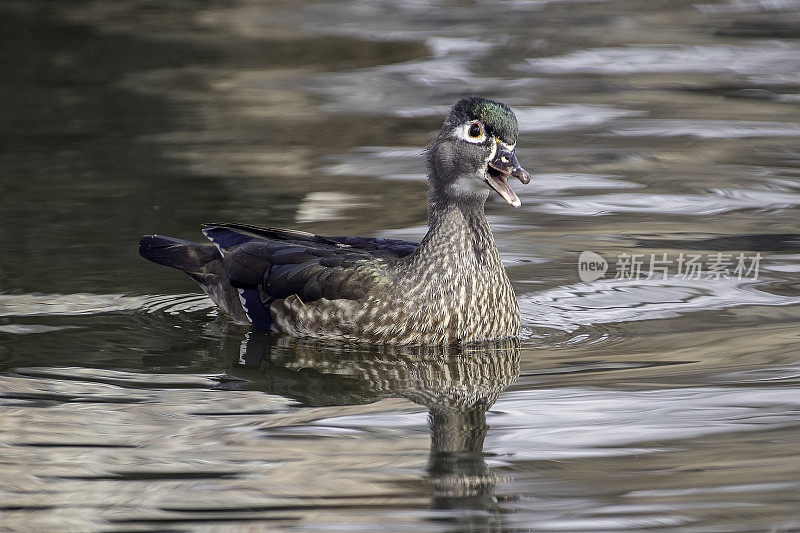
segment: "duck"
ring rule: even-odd
[[[384,238],[318,235],[304,231],[233,223],[205,224],[201,230],[209,242],[201,243],[159,235],[145,235],[139,242],[139,254],[152,262],[181,270],[197,281],[216,306],[238,323],[269,332],[296,337],[400,345],[449,345],[516,337],[520,330],[520,309],[483,209],[492,192],[515,208],[522,203],[508,182],[512,177],[527,185],[531,175],[519,164],[515,150],[519,132],[517,117],[506,104],[474,95],[458,100],[423,153],[428,169],[428,231],[420,243]]]

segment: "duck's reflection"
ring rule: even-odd
[[[427,473],[433,492],[432,508],[496,511],[494,489],[496,479],[484,460],[483,445],[487,430],[485,413],[519,374],[519,347],[515,339],[452,348],[414,348],[392,349],[347,345],[340,346],[276,337],[253,331],[246,334],[240,346],[231,346],[229,356],[234,362],[229,369],[232,379],[243,378],[247,381],[230,382],[230,387],[256,389],[294,399],[308,406],[322,406],[370,403],[389,396],[404,397],[429,409],[431,444]]]

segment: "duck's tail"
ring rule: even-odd
[[[158,235],[146,235],[141,238],[139,244],[139,252],[142,257],[156,263],[181,270],[192,276],[210,273],[207,268],[216,260],[222,260],[219,251],[211,243],[205,244],[197,243],[176,238]]]
[[[142,257],[156,263],[181,270],[197,281],[215,304],[241,324],[250,322],[242,307],[238,292],[230,283],[224,273],[223,257],[217,248],[211,243],[198,243],[176,238],[159,235],[146,235],[140,239],[139,252]]]

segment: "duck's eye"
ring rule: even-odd
[[[468,135],[473,138],[480,138],[483,133],[483,128],[479,122],[473,122],[469,127],[468,131]]]

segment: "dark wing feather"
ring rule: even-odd
[[[389,254],[400,258],[410,254],[420,245],[415,242],[400,240],[380,238],[348,237],[326,237],[326,239],[355,248],[362,250],[367,250]]]
[[[226,250],[224,256],[226,272],[233,285],[241,287],[248,286],[257,286],[262,283],[264,274],[274,263],[270,261],[271,253],[277,250],[281,243],[257,240],[252,240]]]
[[[353,236],[335,237],[323,236],[297,230],[262,227],[246,224],[223,223],[219,224],[205,224],[203,231],[207,238],[223,250],[256,239],[303,243],[311,243],[341,245],[357,249],[381,252],[400,258],[410,254],[417,248],[418,243],[409,241],[379,238],[351,237]]]
[[[417,243],[386,239],[349,237],[324,237],[301,231],[267,228],[237,224],[206,225],[203,233],[224,252],[225,269],[232,285],[245,289],[258,288],[266,301],[297,295],[305,303],[322,298],[332,299],[360,299],[377,283],[384,279],[389,267],[416,249]]]
[[[216,245],[224,250],[255,239],[283,241],[296,241],[301,242],[337,244],[325,237],[302,231],[278,228],[268,228],[245,224],[223,223],[221,224],[204,224],[203,234]]]

